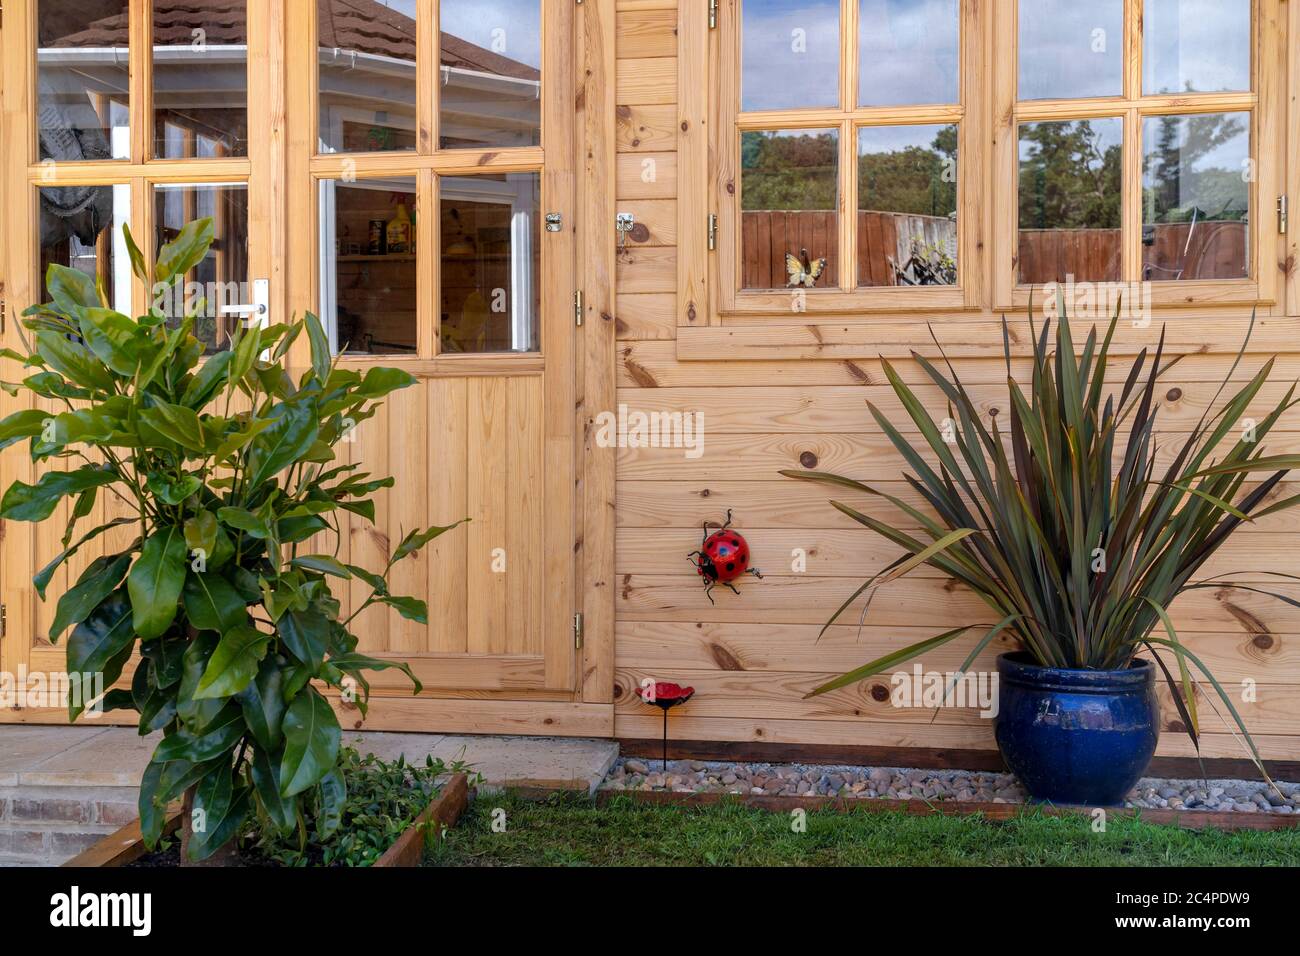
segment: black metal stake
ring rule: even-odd
[[[667,756],[668,722],[668,709],[663,707],[663,755],[662,759],[663,765],[663,770],[666,774]]]

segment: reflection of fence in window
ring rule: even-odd
[[[1153,281],[1242,278],[1248,275],[1248,241],[1247,224],[1243,222],[1168,223],[1145,228],[1143,246],[1143,281]],[[1019,270],[1021,284],[1036,284],[1065,280],[1069,274],[1081,281],[1118,279],[1121,271],[1122,239],[1120,229],[1050,229],[1046,230],[1021,230],[1019,236]]]
[[[742,287],[748,289],[773,289],[786,287],[785,254],[797,255],[805,248],[812,259],[825,257],[828,264],[816,288],[836,288],[838,281],[838,215],[832,211],[765,211],[744,211],[742,219],[742,246],[743,254]],[[861,286],[889,286],[901,284],[898,275],[914,254],[924,259],[928,253],[941,254],[952,260],[956,259],[957,224],[948,218],[860,210],[858,218],[857,276]]]

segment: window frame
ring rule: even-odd
[[[154,204],[155,186],[241,182],[250,192],[248,237],[250,272],[271,248],[271,223],[254,219],[251,208],[254,184],[268,182],[274,177],[274,158],[262,142],[251,142],[245,156],[162,158],[155,155],[156,112],[153,97],[153,0],[127,0],[127,24],[129,147],[127,157],[69,161],[41,160],[39,152],[39,65],[38,61],[39,11],[36,3],[24,4],[6,16],[6,53],[18,44],[14,62],[23,80],[13,88],[25,95],[15,112],[23,135],[14,137],[9,155],[26,155],[24,203],[30,223],[38,222],[39,189],[46,186],[79,185],[103,187],[130,186],[130,215],[127,223],[142,248],[151,282],[157,247]],[[273,21],[266,5],[248,0],[246,7],[246,110],[254,102],[272,102],[277,78],[252,66],[274,41]],[[29,271],[23,284],[14,287],[31,291],[38,302],[45,278],[37,273],[39,236],[33,236],[34,246],[21,255]],[[131,288],[132,314],[143,314],[150,307],[151,289],[133,277]],[[272,289],[272,308],[283,290]]]
[[[971,67],[981,60],[987,17],[979,0],[958,0],[959,36],[958,96],[956,104],[858,107],[858,0],[840,0],[840,59],[838,108],[740,111],[741,47],[740,0],[725,0],[709,50],[713,121],[708,153],[716,159],[708,175],[710,206],[716,216],[716,255],[710,257],[711,319],[728,316],[823,315],[909,311],[941,312],[977,308],[983,297],[985,267],[980,236],[983,222],[974,199],[981,193],[986,151],[978,148],[979,128],[989,92],[985,77]],[[857,286],[857,203],[858,129],[865,127],[892,127],[913,125],[958,125],[957,239],[958,280],[952,287]],[[743,214],[739,194],[739,148],[743,131],[831,129],[838,130],[838,246],[840,267],[837,287],[807,289],[795,311],[790,290],[743,290],[740,286],[740,233]],[[687,236],[698,225],[693,222],[678,235]]]
[[[571,86],[561,45],[569,15],[550,0],[538,0],[541,18],[540,145],[524,147],[443,148],[440,144],[441,52],[439,0],[417,0],[415,148],[385,151],[333,151],[320,147],[318,2],[309,0],[302,19],[310,22],[307,41],[288,45],[291,113],[305,142],[290,152],[291,162],[304,153],[311,222],[302,241],[309,244],[310,275],[302,285],[295,284],[294,300],[300,309],[319,310],[322,261],[320,207],[321,182],[331,180],[415,177],[418,214],[416,225],[416,352],[341,356],[343,366],[362,368],[381,363],[428,375],[529,373],[543,368],[548,334],[554,347],[565,348],[556,325],[571,289],[543,283],[536,325],[537,349],[527,352],[445,352],[441,350],[440,185],[442,178],[524,173],[538,174],[541,185],[540,217],[559,210],[571,237],[569,201],[565,197],[569,181],[547,169],[547,155],[554,154],[562,167],[572,142],[573,116],[559,108],[559,99]],[[542,259],[537,271],[539,283],[547,273],[546,258],[566,253],[543,241],[537,249]],[[291,168],[290,183],[304,182]],[[539,234],[546,236],[544,223],[537,223]]]
[[[1285,9],[1275,0],[1252,0],[1251,91],[1143,95],[1143,0],[1124,0],[1124,89],[1119,97],[1019,101],[1019,1],[996,5],[994,35],[1008,38],[1009,47],[995,65],[994,116],[1000,118],[994,131],[994,310],[1024,311],[1040,287],[1019,283],[1019,127],[1022,123],[1097,118],[1120,118],[1124,127],[1123,184],[1121,233],[1123,246],[1120,284],[1142,281],[1142,121],[1149,116],[1250,111],[1250,154],[1257,174],[1250,184],[1249,252],[1252,276],[1242,279],[1193,279],[1150,282],[1151,303],[1155,308],[1279,306],[1277,257],[1279,238],[1273,204],[1284,191],[1285,87]]]
[[[738,164],[740,0],[720,0],[715,29],[683,4],[679,10],[677,327],[680,359],[713,357],[718,343],[749,344],[770,358],[791,354],[856,354],[873,341],[871,329],[890,330],[889,322],[917,315],[939,322],[981,320],[997,313],[1027,310],[1035,288],[1017,283],[1019,123],[1033,120],[1122,116],[1126,125],[1123,212],[1125,256],[1120,282],[1140,280],[1142,198],[1140,140],[1127,128],[1148,113],[1252,112],[1250,149],[1257,175],[1251,185],[1251,279],[1153,281],[1152,303],[1162,314],[1197,308],[1224,315],[1300,313],[1300,303],[1282,293],[1300,290],[1300,270],[1288,269],[1283,252],[1296,247],[1294,224],[1288,237],[1278,233],[1274,202],[1285,193],[1299,203],[1300,162],[1286,154],[1287,121],[1298,110],[1285,89],[1289,65],[1300,61],[1300,53],[1287,49],[1288,37],[1300,34],[1300,12],[1283,0],[1252,0],[1251,92],[1142,97],[1142,37],[1126,25],[1141,22],[1143,0],[1125,0],[1125,93],[1136,89],[1137,97],[1018,101],[1018,1],[961,0],[961,94],[958,108],[894,107],[847,111],[803,110],[747,114],[746,125],[769,128],[827,128],[826,115],[836,114],[847,129],[850,117],[868,117],[877,125],[937,122],[959,112],[959,281],[953,288],[877,287],[807,291],[802,312],[792,312],[789,291],[740,291]],[[857,0],[841,0],[841,51],[857,49]],[[856,202],[856,194],[840,197],[841,257],[855,254],[853,220],[842,213]],[[841,108],[857,86],[845,59],[841,66]],[[841,165],[856,160],[856,138],[841,135]],[[716,242],[710,242],[709,212],[716,215]]]

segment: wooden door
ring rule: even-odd
[[[364,653],[409,662],[427,689],[417,700],[397,671],[376,674],[368,728],[609,734],[611,709],[582,704],[577,690],[576,575],[574,40],[573,4],[564,0],[508,0],[489,9],[468,0],[399,0],[384,7],[323,1],[289,6],[287,48],[288,103],[287,210],[291,310],[318,312],[346,367],[392,366],[408,370],[419,383],[390,397],[380,415],[357,428],[347,452],[369,472],[395,477],[395,488],[376,495],[376,527],[357,520],[343,526],[341,553],[352,564],[381,567],[390,549],[412,528],[471,519],[394,569],[393,589],[428,601],[429,624],[417,624],[384,607],[369,608],[355,623]],[[345,607],[363,595],[341,594]]]
[[[25,308],[43,298],[45,267],[56,262],[100,276],[116,310],[138,316],[154,304],[176,319],[201,296],[196,332],[212,353],[225,348],[242,308],[261,301],[269,317],[285,310],[282,220],[284,3],[231,0],[219,23],[177,0],[109,0],[89,7],[77,0],[6,3],[0,45],[3,63],[3,115],[0,156],[4,218],[0,268],[5,314],[0,335],[4,347],[22,350],[17,320]],[[65,668],[65,642],[52,643],[49,632],[58,598],[105,549],[121,550],[134,534],[129,527],[114,530],[81,550],[56,572],[43,600],[33,587],[32,576],[56,555],[70,515],[66,503],[40,525],[0,521],[0,595],[6,624],[0,643],[0,671],[17,678],[24,671],[58,681]],[[148,263],[186,221],[209,216],[215,221],[212,251],[175,289],[153,290],[133,276],[121,228],[128,224]],[[24,442],[0,452],[0,488],[16,480],[33,482],[49,467],[75,468],[79,461],[34,465]],[[2,720],[64,722],[66,709],[24,706],[0,710]],[[81,532],[126,513],[113,495],[101,495]],[[33,405],[61,411],[54,403],[0,392],[0,414]],[[5,362],[4,379],[20,378],[18,365]],[[129,720],[118,712],[103,719]]]

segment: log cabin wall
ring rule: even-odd
[[[870,418],[863,400],[871,400],[899,423],[908,421],[884,378],[878,354],[887,354],[913,386],[922,385],[906,347],[933,354],[924,316],[882,318],[878,343],[830,320],[792,330],[725,321],[706,314],[704,232],[682,227],[706,214],[697,116],[703,115],[706,79],[686,74],[679,59],[693,30],[706,33],[704,0],[645,0],[617,0],[617,209],[637,219],[617,262],[617,401],[631,410],[705,413],[704,453],[691,460],[679,449],[618,449],[614,727],[620,739],[657,738],[660,714],[638,702],[634,691],[647,677],[695,686],[695,699],[670,716],[672,738],[688,741],[992,751],[992,723],[967,710],[908,710],[891,707],[887,675],[808,701],[803,694],[826,680],[886,652],[957,625],[985,619],[981,604],[951,581],[925,568],[880,590],[859,632],[857,607],[819,639],[822,624],[867,575],[899,556],[897,551],[829,507],[826,489],[779,477],[778,469],[821,469],[854,475],[910,498],[900,478],[904,465]],[[1183,596],[1172,613],[1185,642],[1233,689],[1254,682],[1257,698],[1236,703],[1267,759],[1295,759],[1300,752],[1300,610],[1248,592],[1201,590]],[[1185,431],[1196,421],[1230,364],[1249,322],[1249,311],[1183,309],[1167,316],[1175,352],[1191,352],[1160,389],[1164,430]],[[976,385],[990,412],[1008,400],[992,291],[985,292],[980,309],[929,317],[966,383]],[[1275,403],[1300,373],[1295,226],[1279,248],[1276,279],[1290,292],[1290,305],[1265,308],[1243,371],[1247,372],[1278,351],[1276,371],[1259,404]],[[711,605],[686,555],[700,544],[702,522],[721,520],[729,508],[766,577],[741,583],[739,596],[717,588]],[[1273,515],[1234,540],[1206,571],[1294,569],[1300,512]],[[1245,750],[1202,699],[1205,756],[1242,757]],[[1166,719],[1160,754],[1185,757],[1194,753],[1163,688]],[[1299,139],[1295,51],[1289,53],[1286,114],[1291,156]],[[970,648],[956,643],[920,660],[926,670],[954,671]],[[1272,445],[1275,452],[1300,450],[1300,413],[1291,411]],[[1118,350],[1129,356],[1155,334],[1129,334]],[[976,284],[989,290],[997,283],[987,259]],[[1006,643],[985,653],[974,667],[989,670]],[[806,555],[806,572],[791,570],[799,550]],[[1300,493],[1300,481],[1291,481],[1278,494]],[[1294,194],[1297,169],[1284,173]],[[923,398],[937,402],[934,389],[920,388]]]

